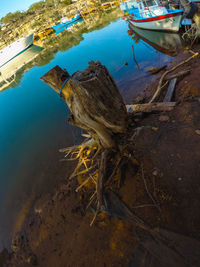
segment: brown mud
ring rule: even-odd
[[[199,56],[177,70],[191,69],[191,73],[178,81],[173,99],[177,104],[173,111],[146,115],[139,114],[133,121],[133,136],[135,127],[141,127],[139,132],[133,139],[135,143],[135,165],[128,164],[122,172],[122,182],[121,187],[115,190],[120,197],[135,214],[151,227],[160,227],[200,241],[200,118],[200,67]],[[9,259],[4,266],[36,266],[47,267],[94,266],[168,266],[159,264],[159,258],[150,258],[147,251],[142,247],[135,232],[135,226],[127,220],[120,220],[108,215],[100,214],[92,227],[89,226],[94,214],[90,211],[85,211],[88,201],[87,192],[75,192],[77,182],[74,178],[70,183],[67,179],[55,193],[53,197],[49,195],[44,195],[35,203],[31,213],[27,218],[22,230],[13,241],[13,252],[10,256],[4,251],[1,255],[0,260],[4,262]],[[139,97],[147,102],[150,98],[157,86],[161,73],[155,75],[155,81]],[[191,56],[190,51],[176,57],[171,64],[172,66]],[[165,88],[160,99],[161,102],[166,90]],[[66,176],[66,172],[55,174]]]

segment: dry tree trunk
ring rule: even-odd
[[[72,124],[80,127],[86,130],[97,143],[104,148],[117,148],[118,142],[119,134],[123,134],[126,130],[127,122],[127,114],[126,107],[115,83],[113,79],[105,67],[100,64],[100,62],[95,63],[90,61],[88,69],[82,71],[78,71],[72,75],[63,88],[61,94],[68,106],[72,114],[69,120]],[[69,76],[67,72],[56,66],[44,75],[41,79],[43,81],[49,85],[57,92],[59,92],[66,78]]]
[[[90,62],[88,68],[83,71],[78,71],[70,77],[67,71],[63,70],[58,66],[56,66],[41,77],[41,80],[51,86],[56,92],[61,94],[68,106],[72,114],[69,119],[69,122],[86,130],[89,134],[89,141],[88,139],[82,144],[75,147],[63,149],[62,151],[66,153],[67,158],[70,154],[73,159],[79,159],[79,162],[71,177],[82,175],[84,182],[77,188],[76,192],[90,181],[95,184],[95,191],[91,200],[92,201],[96,196],[97,200],[97,210],[94,220],[98,212],[104,208],[103,199],[104,182],[109,168],[108,163],[113,156],[113,163],[115,160],[113,155],[120,151],[121,140],[126,132],[128,117],[126,107],[114,81],[107,69],[98,62]],[[101,152],[101,156],[99,157],[99,152]]]

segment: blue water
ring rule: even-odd
[[[127,103],[131,103],[135,94],[144,88],[151,79],[147,74],[146,69],[152,65],[158,67],[162,63],[171,60],[168,56],[159,53],[154,49],[147,46],[141,41],[137,45],[127,33],[128,29],[128,24],[124,21],[120,19],[101,29],[83,35],[84,39],[80,44],[64,52],[58,52],[50,63],[41,67],[34,67],[24,74],[19,86],[8,89],[0,93],[0,219],[0,230],[1,242],[0,247],[9,243],[9,238],[13,228],[14,220],[23,203],[29,198],[33,191],[38,198],[43,194],[54,188],[61,181],[66,178],[59,175],[59,168],[63,168],[64,163],[60,163],[59,158],[63,157],[58,153],[58,149],[67,146],[72,145],[74,141],[74,131],[67,122],[67,117],[69,114],[68,108],[64,102],[52,89],[40,80],[40,77],[56,65],[66,69],[71,74],[78,70],[86,69],[90,60],[99,61],[106,66],[115,79],[124,98]],[[138,69],[137,65],[133,59],[132,48],[133,43],[136,60],[141,69]],[[126,61],[128,65],[123,65]]]

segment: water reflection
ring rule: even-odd
[[[132,31],[135,35],[133,39],[136,43],[141,39],[154,48],[159,51],[163,53],[171,56],[175,56],[181,49],[183,45],[183,42],[179,33],[171,33],[155,31],[151,31],[142,29],[135,27],[133,27],[130,23],[129,26]]]
[[[11,84],[15,82],[16,80],[16,73],[21,69],[26,66],[29,62],[36,58],[40,52],[43,48],[38,46],[33,45],[27,49],[22,53],[11,60],[0,68],[0,91],[1,91],[11,86]]]
[[[83,21],[83,19],[79,19],[79,20],[74,22],[73,25],[68,26],[70,25],[63,26],[59,28],[59,26],[56,30],[56,35],[57,35],[62,32],[68,30],[68,31],[72,31],[75,24],[80,25]]]

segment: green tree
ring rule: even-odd
[[[42,9],[45,5],[46,4],[42,1],[35,3],[30,6],[29,9],[29,10],[33,10],[34,11]]]
[[[70,5],[72,2],[72,0],[64,0],[63,2],[62,0],[62,5],[67,6],[65,5]]]
[[[5,16],[1,18],[0,22],[3,23],[8,23],[14,21],[12,20],[16,20],[20,18],[22,14],[20,11],[17,11],[13,13],[10,12]]]

